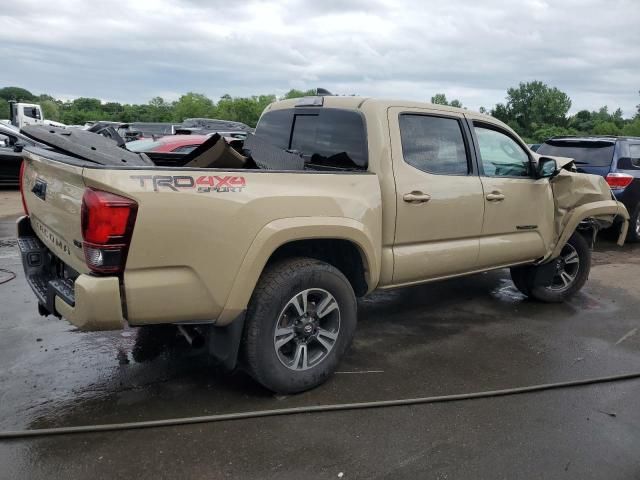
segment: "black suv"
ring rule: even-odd
[[[616,198],[625,205],[631,217],[627,240],[634,242],[640,242],[640,137],[585,136],[587,137],[565,136],[554,137],[545,141],[537,150],[538,154],[573,158],[579,172],[601,175],[606,179]]]

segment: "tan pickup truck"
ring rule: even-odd
[[[353,338],[357,317],[356,299],[376,289],[389,289],[509,267],[516,287],[532,298],[549,302],[562,301],[580,289],[590,273],[590,246],[598,229],[616,224],[624,241],[629,215],[601,177],[574,173],[570,159],[539,157],[509,127],[491,117],[445,106],[354,97],[319,96],[273,103],[264,112],[253,136],[233,147],[219,137],[183,162],[176,156],[164,160],[126,151],[111,140],[95,134],[29,127],[23,131],[52,148],[27,148],[21,180],[26,215],[18,221],[19,243],[27,279],[38,298],[41,314],[62,316],[81,329],[93,330],[175,323],[190,341],[203,338],[212,355],[228,367],[242,366],[262,385],[277,392],[298,392],[318,385],[331,375]]]

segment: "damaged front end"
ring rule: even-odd
[[[555,208],[554,217],[554,237],[555,241],[551,246],[551,252],[544,260],[556,258],[572,234],[576,231],[580,231],[584,234],[591,235],[592,243],[599,230],[610,227],[619,221],[620,227],[618,245],[622,246],[626,237],[629,220],[629,215],[624,205],[616,200],[604,178],[600,176],[574,172],[571,168],[572,162],[562,162],[562,167],[551,180]]]

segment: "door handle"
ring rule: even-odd
[[[494,191],[486,195],[486,196],[487,201],[494,202],[504,201],[505,197],[501,192],[497,191]]]
[[[431,195],[418,191],[412,191],[412,192],[404,194],[403,199],[405,202],[412,203],[423,203],[427,202],[431,199]]]

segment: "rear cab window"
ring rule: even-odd
[[[365,123],[361,114],[356,111],[322,107],[318,108],[293,108],[266,112],[261,118],[254,133],[277,148],[301,153],[309,167],[322,166],[326,168],[366,170],[368,163],[368,152]]]

